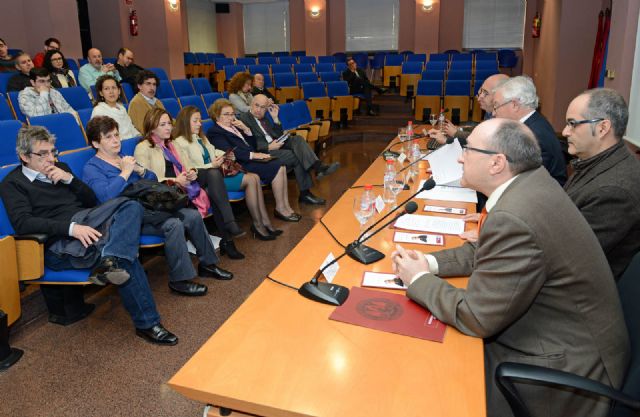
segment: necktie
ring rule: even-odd
[[[259,120],[259,121],[266,134],[272,137],[273,139],[273,135],[271,131],[270,132],[270,127],[267,122],[265,118],[263,118]]]
[[[487,208],[483,208],[481,212],[480,217],[478,221],[478,235],[479,235],[484,222],[486,219],[488,213],[486,209]]]

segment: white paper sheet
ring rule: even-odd
[[[396,222],[394,226],[400,229],[412,230],[417,231],[456,235],[460,234],[464,232],[465,224],[463,220],[459,219],[422,215],[408,214],[400,217]]]
[[[444,236],[437,234],[418,234],[402,232],[396,231],[394,235],[394,242],[401,243],[409,243],[416,244],[429,245],[444,246]]]
[[[462,153],[462,149],[457,139],[455,139],[453,143],[444,145],[439,148],[427,156],[426,158],[429,162],[433,177],[437,184],[444,185],[459,185],[463,172],[462,165],[457,161]]]
[[[394,289],[406,289],[405,285],[399,285],[394,281],[398,278],[397,275],[389,273],[380,273],[368,271],[364,273],[362,284],[363,287],[374,287]]]
[[[424,191],[417,195],[415,198],[424,199],[451,201],[477,203],[477,196],[476,191],[468,188],[457,187],[437,185],[437,186],[430,190]],[[419,186],[421,188],[426,180],[422,180]]]
[[[337,273],[339,269],[338,261],[323,271],[323,274],[326,279],[328,283],[332,283],[333,280]],[[322,269],[326,265],[333,261],[335,259],[334,254],[330,252],[321,265],[319,269]]]

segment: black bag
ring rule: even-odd
[[[146,210],[174,213],[183,208],[187,207],[189,200],[187,195],[178,185],[170,185],[147,179],[141,179],[136,182],[128,185],[123,191],[121,195],[138,201]]]

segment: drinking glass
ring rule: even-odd
[[[406,179],[406,176],[405,172],[400,172],[395,175],[393,182],[391,180],[390,187],[391,191],[394,197],[394,204],[393,208],[397,208],[397,197],[404,188]]]
[[[373,216],[374,210],[374,206],[372,201],[369,201],[369,198],[364,195],[358,195],[354,197],[353,211],[356,218],[360,225],[360,233],[364,232],[365,226],[369,219]]]
[[[430,117],[429,120],[432,127],[433,128],[435,128],[438,121],[438,115],[434,113],[430,113]]]

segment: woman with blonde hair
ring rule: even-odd
[[[228,83],[229,101],[233,104],[237,114],[249,112],[253,97],[251,93],[253,82],[253,76],[246,72],[239,72],[234,75]]]

